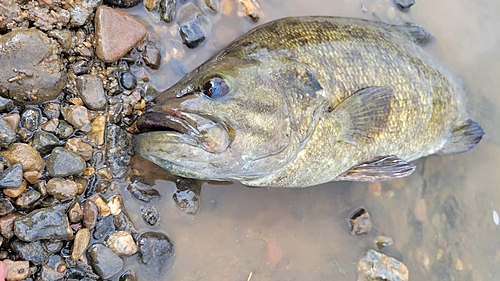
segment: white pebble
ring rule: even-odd
[[[493,220],[496,226],[497,225],[500,223],[500,219],[498,214],[494,209],[493,212]]]

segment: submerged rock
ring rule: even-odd
[[[187,3],[180,8],[178,14],[179,12],[178,20],[177,22],[179,26],[180,35],[184,44],[189,48],[195,48],[201,44],[206,38],[210,32],[212,25],[211,21],[209,20],[197,6],[192,3]]]
[[[145,232],[138,238],[137,242],[139,253],[140,261],[147,266],[146,267],[149,274],[154,277],[159,278],[164,275],[172,263],[174,251],[173,245],[166,234],[157,232]]]
[[[161,19],[165,22],[168,23],[172,22],[175,17],[176,7],[176,0],[160,0],[159,7],[159,11]]]
[[[371,228],[372,225],[369,213],[368,212],[364,207],[359,207],[356,209],[350,214],[348,219],[350,227],[351,233],[357,235],[365,234],[369,232]]]
[[[260,8],[260,6],[256,0],[240,0],[241,5],[245,8],[245,11],[248,17],[254,22],[256,22],[264,16],[263,12]]]
[[[200,205],[200,198],[199,198],[201,191],[201,186],[191,179],[179,178],[176,182],[177,189],[173,195],[173,199],[177,206],[186,214],[192,216],[196,215],[198,213]]]
[[[408,281],[408,271],[405,265],[399,261],[391,257],[385,255],[374,250],[370,249],[361,259],[358,264],[358,281],[373,280],[400,281]]]
[[[152,199],[160,197],[160,193],[155,189],[151,188],[146,185],[142,183],[138,182],[135,181],[128,186],[127,189],[128,192],[137,199],[143,202],[149,203]]]
[[[146,36],[146,28],[137,20],[127,13],[104,6],[100,6],[96,11],[95,22],[96,35],[97,39],[96,54],[103,61],[108,62],[112,62],[117,60],[127,53],[139,42]],[[128,36],[123,36],[125,34]]]
[[[402,9],[407,9],[414,5],[415,4],[415,0],[395,0],[395,3]]]
[[[156,224],[160,217],[158,209],[154,206],[152,205],[148,205],[146,206],[142,206],[141,209],[142,216],[143,220],[147,222],[149,225],[153,226]]]
[[[64,205],[57,205],[55,206],[36,210],[24,216],[17,218],[14,223],[14,233],[22,241],[30,242],[45,239],[50,239],[69,240],[73,239],[73,233],[66,215]]]
[[[123,265],[123,260],[117,255],[107,247],[102,244],[98,243],[89,247],[87,251],[87,257],[91,265],[94,270],[101,278],[106,279],[111,277],[117,273],[122,269]]]
[[[0,37],[0,61],[3,71],[0,71],[0,95],[10,98],[19,104],[33,103],[40,104],[46,101],[54,99],[61,93],[62,89],[65,85],[67,77],[64,66],[57,54],[58,44],[42,32],[35,29],[20,28],[12,31]]]
[[[124,177],[129,168],[130,161],[132,153],[131,149],[132,147],[132,135],[125,130],[118,126],[114,125],[109,125],[106,130],[106,164],[114,177],[119,178]]]

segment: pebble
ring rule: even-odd
[[[72,126],[65,121],[60,119],[57,132],[58,137],[62,139],[65,139],[69,137],[73,134],[74,130]]]
[[[17,218],[14,223],[14,233],[22,241],[30,242],[43,239],[64,240],[69,240],[73,239],[73,233],[66,214],[64,205],[57,205],[52,207],[44,208],[33,211],[27,215]]]
[[[10,113],[12,114],[7,114],[3,116],[3,119],[9,124],[13,131],[15,131],[18,129],[20,122],[20,115],[16,113]]]
[[[113,221],[115,226],[117,230],[121,231],[125,231],[127,232],[136,234],[138,231],[135,227],[130,219],[126,213],[122,211],[120,214],[113,216]]]
[[[85,160],[81,157],[75,153],[65,148],[59,147],[55,147],[52,151],[50,155],[46,161],[46,169],[50,176],[55,177],[64,177],[78,174],[82,173],[86,166]]]
[[[64,260],[58,255],[53,255],[51,256],[50,256],[46,264],[43,265],[41,270],[40,275],[39,281],[57,281],[64,280],[65,275],[67,266]]]
[[[102,80],[98,77],[91,75],[83,75],[76,78],[76,88],[82,99],[84,104],[91,110],[101,110],[105,108],[107,101],[103,86]]]
[[[117,273],[122,269],[123,265],[123,260],[117,255],[103,244],[97,243],[89,247],[87,251],[87,257],[93,269],[101,278],[106,279],[111,277]]]
[[[43,264],[49,257],[52,253],[46,250],[44,243],[41,241],[29,242],[29,243],[16,240],[11,243],[12,250],[22,259],[33,262],[34,264],[39,265]]]
[[[166,234],[158,232],[144,232],[137,240],[140,261],[146,265],[146,269],[151,276],[158,278],[164,275],[173,261],[174,253],[174,248],[172,243]]]
[[[426,203],[424,198],[420,198],[415,204],[415,206],[413,212],[414,215],[417,220],[421,222],[425,222],[427,219],[427,210]]]
[[[88,184],[87,179],[86,179],[82,177],[75,177],[74,180],[76,182],[77,186],[77,194],[80,195],[84,192],[87,187]]]
[[[176,8],[176,4],[177,0],[160,0],[159,6],[159,11],[161,19],[165,22],[168,23],[172,22],[175,17]]]
[[[76,199],[68,211],[68,216],[71,223],[76,223],[80,222],[83,218],[83,211],[81,205],[81,203],[77,200]]]
[[[15,131],[14,131],[9,123],[2,117],[0,117],[0,147],[6,147],[10,144],[15,141],[16,137]]]
[[[134,240],[131,234],[127,232],[121,231],[113,233],[107,238],[106,243],[109,248],[115,253],[120,256],[130,256],[136,253],[138,249]]]
[[[122,274],[119,279],[119,281],[137,281],[137,279],[134,273],[129,270],[128,270]]]
[[[382,194],[381,183],[379,182],[372,182],[368,184],[368,190],[371,195],[375,197],[380,197]]]
[[[94,228],[96,223],[99,212],[99,210],[97,206],[94,202],[90,200],[86,200],[83,205],[83,225],[85,228],[92,229]]]
[[[123,199],[121,195],[119,194],[112,196],[108,201],[108,205],[111,213],[112,215],[116,215],[120,214],[123,208]]]
[[[144,0],[144,4],[147,10],[150,11],[155,10],[157,9],[160,2],[160,0]]]
[[[97,9],[94,21],[97,46],[96,47],[96,55],[103,61],[108,62],[112,62],[117,60],[127,53],[139,42],[146,36],[146,28],[132,16],[125,12],[117,10],[105,6],[101,6]],[[127,34],[127,36],[123,36],[123,34]]]
[[[105,200],[100,195],[96,195],[90,200],[92,201],[96,204],[99,210],[99,213],[103,218],[109,216],[111,213],[110,209],[107,204]]]
[[[73,26],[80,26],[84,25],[87,20],[92,12],[100,5],[102,0],[87,0],[83,1],[75,1],[71,8],[69,10],[71,14],[71,18],[70,23]]]
[[[149,224],[149,225],[154,226],[158,221],[160,217],[158,209],[155,206],[147,204],[149,205],[145,206],[142,206],[140,210],[141,210],[143,220]]]
[[[111,180],[113,176],[109,170],[106,168],[104,167],[102,168],[97,171],[97,174],[106,180]]]
[[[20,214],[16,213],[13,213],[0,217],[0,234],[5,238],[9,239],[13,237],[14,235],[14,228],[15,220],[21,216]]]
[[[31,132],[35,132],[39,128],[41,115],[40,110],[37,108],[27,107],[24,111],[21,116],[21,121],[22,127],[26,129]]]
[[[23,178],[31,184],[35,184],[39,182],[39,180],[43,178],[43,175],[38,171],[27,171],[23,173]]]
[[[87,133],[87,136],[91,144],[97,146],[102,146],[104,143],[105,130],[107,121],[107,119],[105,115],[99,115],[93,120],[91,125],[91,129],[89,133]]]
[[[375,239],[375,247],[379,250],[380,250],[387,247],[391,246],[393,243],[393,239],[389,237],[383,236],[377,236]]]
[[[2,217],[13,212],[15,209],[11,201],[7,198],[0,198],[0,217]]]
[[[66,121],[76,127],[76,128],[85,132],[87,132],[91,130],[90,121],[90,117],[87,108],[83,106],[77,105],[69,105],[71,106],[62,107],[61,112]]]
[[[395,0],[395,3],[402,9],[407,9],[414,5],[415,4],[415,0]]]
[[[27,181],[23,180],[20,186],[16,188],[9,188],[3,189],[3,193],[9,197],[12,198],[16,198],[22,194],[26,189],[27,185]]]
[[[359,207],[353,211],[349,216],[348,220],[350,224],[350,226],[351,234],[358,235],[365,234],[369,232],[372,226],[370,216],[367,210],[363,207]]]
[[[94,238],[98,240],[103,241],[111,234],[115,232],[116,232],[116,228],[114,224],[114,220],[112,216],[107,216],[99,221],[96,225],[93,235]]]
[[[240,0],[241,5],[245,8],[245,12],[250,19],[254,22],[256,22],[260,19],[264,17],[264,15],[260,8],[260,6],[256,0]]]
[[[66,53],[70,48],[72,44],[72,33],[70,30],[66,29],[58,30],[60,29],[55,29],[48,31],[46,34],[55,39],[56,39]]]
[[[192,3],[187,3],[180,8],[178,12],[178,18],[177,22],[179,26],[179,30],[182,41],[188,48],[195,48],[201,44],[206,38],[210,32],[212,27],[212,23],[203,13],[197,6]]]
[[[142,2],[144,0],[104,0],[103,3],[109,5],[115,6],[119,8],[130,8],[135,6]]]
[[[15,204],[20,207],[25,209],[33,207],[33,204],[39,200],[41,196],[40,192],[30,189],[26,189],[20,196],[16,198],[16,200]]]
[[[46,189],[47,193],[59,199],[67,199],[76,196],[77,192],[77,185],[74,181],[65,179],[57,178],[52,178],[47,182]]]
[[[180,178],[176,180],[176,185],[177,189],[172,196],[174,201],[179,208],[186,214],[192,216],[196,215],[198,213],[200,206],[200,200],[201,186],[199,185],[191,179]]]
[[[14,261],[7,259],[3,261],[6,265],[8,270],[7,271],[6,281],[17,280],[22,280],[28,278],[30,274],[30,269],[29,262],[27,261]]]
[[[147,203],[151,201],[152,199],[160,197],[160,193],[155,189],[149,188],[143,184],[139,182],[133,182],[127,187],[127,191],[133,196],[139,200]]]
[[[148,42],[146,45],[144,50],[142,54],[142,57],[144,61],[147,66],[153,69],[157,69],[160,67],[161,59],[161,54],[159,48],[152,42]]]
[[[90,160],[91,159],[93,154],[93,150],[92,146],[82,141],[81,139],[77,138],[71,138],[66,141],[66,143],[65,148],[75,153],[81,157],[86,161]]]
[[[500,219],[498,214],[494,209],[493,212],[493,220],[496,226],[497,225],[500,223]]]
[[[22,165],[23,171],[27,171],[34,170],[39,171],[43,169],[45,165],[44,159],[40,156],[39,152],[29,145],[24,143],[13,143],[6,149],[0,151],[0,156],[5,157],[12,164],[16,164],[18,163]]]
[[[46,117],[50,119],[58,119],[60,115],[60,104],[56,103],[47,103],[43,108],[43,112]]]
[[[120,73],[120,85],[124,88],[128,90],[133,90],[137,86],[137,82],[136,78],[133,74],[128,71],[127,71]]]
[[[0,112],[9,112],[14,109],[14,103],[11,99],[3,98],[5,97],[0,97]]]
[[[71,258],[74,262],[75,261],[79,260],[82,256],[90,242],[90,233],[89,229],[85,228],[83,228],[77,231],[74,239],[72,248],[71,253]]]
[[[23,173],[21,164],[15,164],[0,172],[0,188],[17,188],[21,185],[23,177]]]
[[[106,164],[113,176],[117,178],[121,178],[125,176],[129,169],[132,152],[131,150],[132,146],[132,135],[125,130],[118,126],[114,125],[109,125],[106,129]]]
[[[220,5],[219,0],[203,0],[200,2],[203,2],[207,8],[209,8],[211,11],[216,12],[219,10]]]
[[[358,264],[358,280],[381,280],[408,281],[408,269],[404,264],[397,260],[391,257],[385,255],[374,250],[370,249],[361,259]]]
[[[88,73],[90,70],[91,65],[86,61],[84,60],[79,60],[72,64],[70,68],[71,68],[76,75],[80,75]]]
[[[32,141],[32,145],[36,150],[40,152],[41,155],[45,155],[49,154],[52,150],[54,148],[60,144],[60,142],[58,138],[54,134],[47,132],[43,131],[39,131],[34,134]]]
[[[62,91],[67,79],[64,66],[59,57],[54,58],[53,53],[57,54],[58,44],[42,32],[36,29],[18,28],[0,37],[0,46],[16,46],[9,48],[3,48],[2,56],[0,56],[0,64],[4,71],[0,71],[0,95],[9,98],[22,105],[27,103],[34,104],[32,103],[40,104],[49,100],[55,99]],[[32,63],[34,62],[44,62],[42,63]]]

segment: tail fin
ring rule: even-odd
[[[484,132],[480,125],[474,121],[469,119],[464,122],[457,124],[452,130],[452,135],[445,144],[442,149],[435,153],[435,155],[445,155],[461,153],[469,150],[473,148],[482,138]]]

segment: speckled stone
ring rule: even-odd
[[[67,121],[74,126],[80,130],[86,132],[90,131],[91,128],[90,123],[90,119],[88,111],[86,107],[77,105],[69,105],[71,106],[62,107],[61,112],[66,121]]]
[[[13,280],[22,280],[28,278],[30,274],[29,265],[29,261],[14,261],[6,259],[4,261],[7,267],[7,272],[6,280],[10,281]]]
[[[111,250],[116,254],[120,256],[131,256],[137,252],[137,247],[135,242],[131,234],[127,232],[121,231],[113,233],[107,238],[106,243]]]
[[[76,196],[77,192],[77,185],[74,181],[58,178],[51,178],[47,183],[46,187],[47,193],[59,199],[67,199]]]

